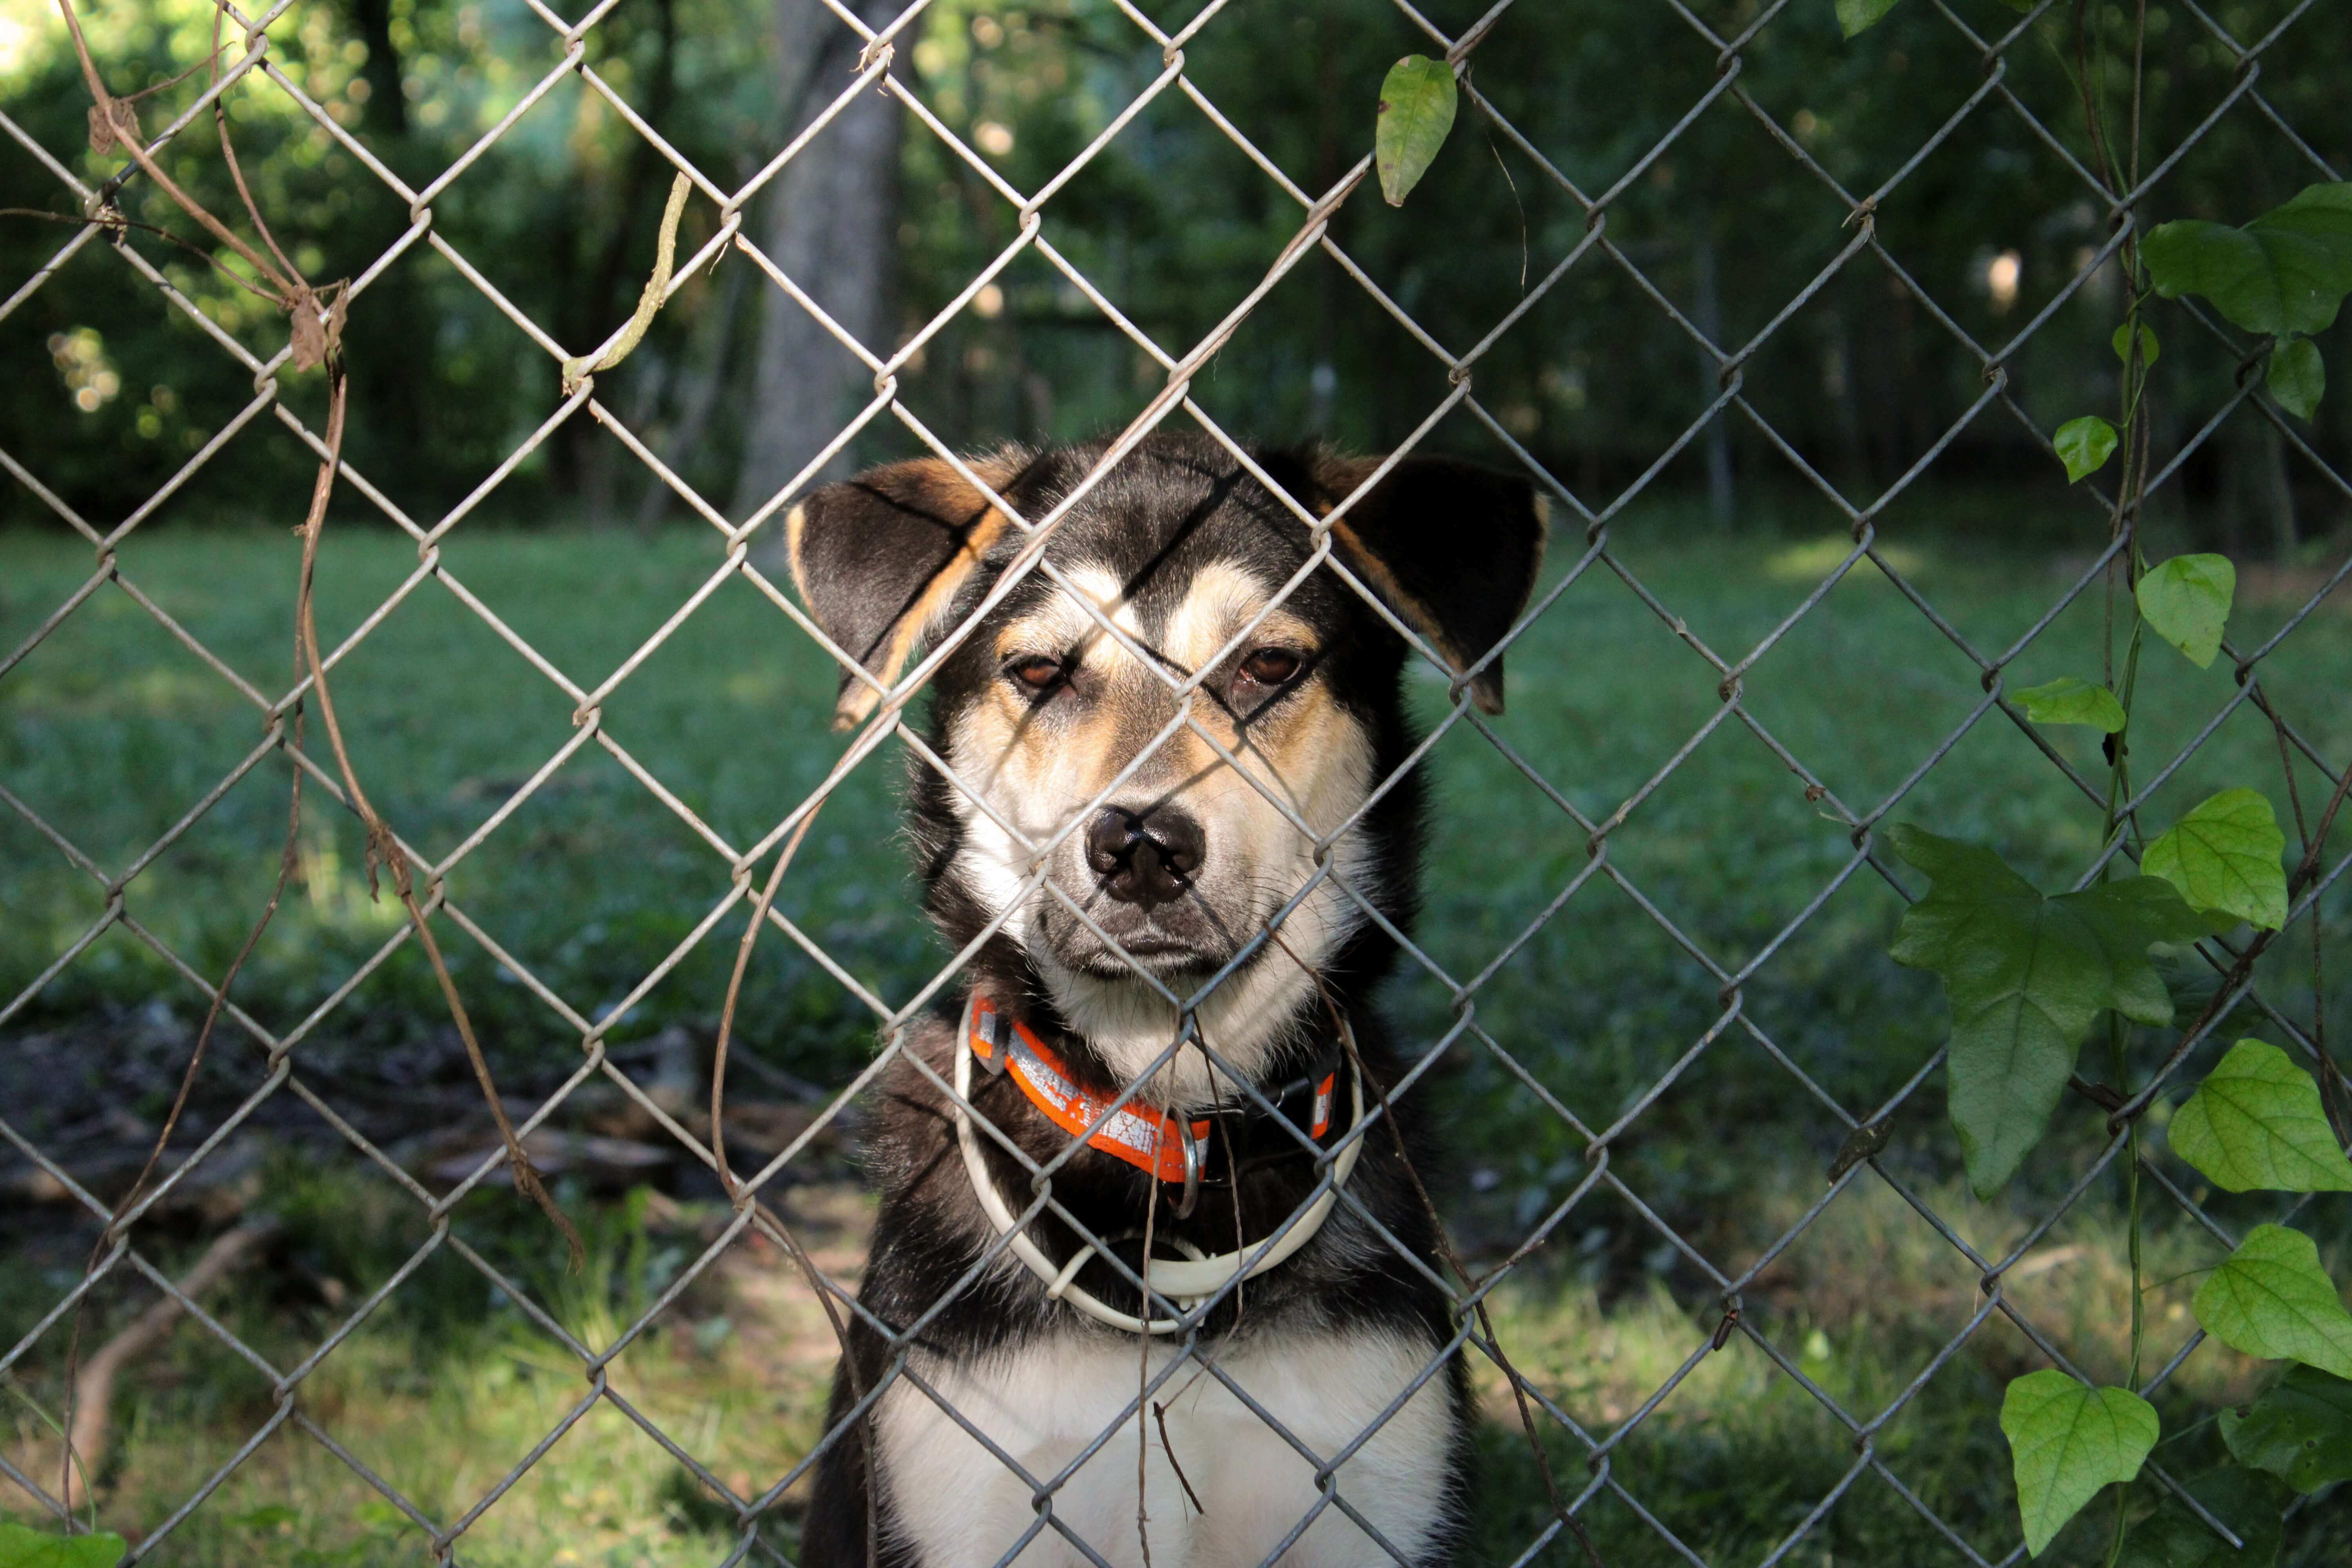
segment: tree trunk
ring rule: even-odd
[[[1717,264],[1717,259],[1710,214],[1702,209],[1696,224],[1694,248],[1696,284],[1694,324],[1719,350],[1723,332]],[[1729,524],[1736,510],[1727,409],[1710,418],[1702,434],[1711,516],[1719,524]],[[1722,395],[1721,363],[1716,353],[1703,347],[1700,353],[1702,407]]]
[[[891,350],[886,307],[895,219],[900,120],[898,107],[877,86],[861,94],[776,176],[768,197],[766,254],[843,329],[879,357]],[[824,327],[795,300],[762,279],[759,356],[735,510],[743,517],[767,504],[839,431],[871,391],[871,374]],[[861,41],[817,0],[777,0],[775,15],[787,140],[822,112],[855,74]],[[896,0],[851,0],[856,14],[877,29],[898,13]],[[837,456],[817,478],[842,478],[854,465],[845,452]]]
[[[1856,390],[1856,367],[1845,310],[1833,305],[1828,312],[1824,353],[1824,389],[1831,398],[1839,478],[1856,493],[1869,487],[1870,478]]]
[[[684,472],[694,453],[701,447],[723,389],[731,379],[730,368],[742,363],[730,351],[751,283],[766,281],[753,276],[752,263],[738,256],[725,263],[725,279],[719,299],[707,310],[685,352],[688,358],[675,376],[678,388],[675,418],[660,451],[664,463],[674,471]],[[677,500],[667,483],[649,469],[636,505],[634,522],[641,531],[655,529]]]

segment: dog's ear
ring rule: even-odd
[[[958,594],[1009,525],[1007,518],[942,458],[923,458],[887,465],[817,491],[789,511],[784,529],[793,581],[819,627],[886,686],[897,679],[911,656],[939,626]],[[874,689],[845,669],[834,721],[835,730],[848,730],[872,711],[879,700]],[[1000,494],[1023,467],[1023,455],[1010,449],[965,464]]]
[[[1496,647],[1526,605],[1540,566],[1547,531],[1547,506],[1528,479],[1442,458],[1408,457],[1331,526],[1334,543],[1345,563],[1403,620],[1420,632],[1459,675]],[[1349,457],[1312,448],[1295,458],[1306,486],[1300,497],[1314,511],[1326,516],[1379,467],[1380,458]],[[1474,701],[1483,712],[1500,713],[1504,706],[1503,658],[1497,657],[1469,683]]]

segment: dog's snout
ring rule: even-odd
[[[1206,854],[1205,833],[1196,817],[1172,807],[1163,806],[1140,816],[1115,806],[1102,811],[1088,828],[1086,844],[1087,865],[1102,880],[1102,887],[1113,899],[1148,910],[1171,901],[1188,889]]]

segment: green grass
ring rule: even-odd
[[[1612,1146],[1610,1171],[1718,1266],[1736,1274],[1810,1202],[1845,1130],[1765,1048],[1768,1041],[1850,1111],[1874,1108],[1915,1072],[1946,1028],[1933,984],[1884,956],[1901,900],[1866,867],[1844,881],[1742,989],[1739,1015]],[[257,743],[258,711],[109,584],[0,682],[0,782],[112,873],[141,853]],[[451,874],[452,900],[583,1017],[626,998],[727,892],[727,862],[592,739]],[[578,731],[572,702],[440,586],[422,582],[334,672],[356,765],[386,817],[429,855],[446,855]],[[763,835],[833,764],[830,668],[772,603],[730,579],[602,706],[600,729],[731,846]],[[436,1508],[478,1494],[580,1394],[579,1372],[459,1267],[436,1258],[317,1374],[316,1397]],[[1605,874],[1595,876],[1472,995],[1474,1023],[1595,1131],[1614,1121],[1726,1014],[1718,982]],[[1607,836],[1606,864],[1723,969],[1741,968],[1848,867],[1853,849],[1832,807],[1734,718],[1722,722]],[[1592,821],[1607,819],[1722,710],[1717,675],[1606,567],[1595,565],[1512,650],[1501,737]],[[1982,696],[1978,670],[1866,563],[1746,674],[1744,709],[1847,806],[1867,812],[1905,784]],[[1762,1557],[1855,1462],[1850,1433],[1738,1336],[1626,1441],[1612,1474],[1710,1562]],[[1603,1188],[1563,1218],[1534,1276],[1502,1299],[1507,1341],[1580,1421],[1607,1431],[1707,1340],[1722,1312],[1712,1286],[1631,1203]],[[1873,1180],[1853,1189],[1748,1293],[1748,1318],[1850,1410],[1874,1415],[1976,1306],[1973,1277],[1928,1226]],[[706,537],[504,531],[466,524],[442,559],[510,628],[584,688],[597,685],[720,565]],[[1467,726],[1439,742],[1423,946],[1456,982],[1475,974],[1588,866],[1588,835]],[[627,1353],[616,1378],[762,1485],[812,1439],[822,1366],[785,1353],[823,1331],[774,1298],[748,1303],[716,1288]],[[469,1541],[466,1562],[716,1562],[730,1538],[673,1464],[608,1410],[569,1436]],[[861,982],[896,1004],[944,962],[915,912],[892,803],[900,760],[883,754],[854,774],[821,816],[779,906]],[[1473,1035],[1430,1081],[1455,1156],[1441,1185],[1466,1242],[1489,1256],[1553,1210],[1588,1173],[1585,1146]],[[281,1432],[155,1560],[291,1563],[415,1561],[417,1538],[314,1443]],[[1736,659],[1780,622],[1843,552],[1834,536],[1708,534],[1667,513],[1636,513],[1614,535],[1619,556],[1693,636]],[[1993,1323],[1885,1428],[1878,1452],[1988,1557],[2014,1540],[1998,1386],[2035,1362],[2021,1336]],[[2072,879],[2095,849],[2099,813],[1998,712],[1961,739],[1892,815],[1993,844],[2047,886]],[[269,757],[125,889],[125,910],[205,973],[226,964],[266,894],[284,823],[285,770]],[[279,533],[161,532],[125,544],[122,574],[259,688],[285,683],[295,543]],[[297,884],[237,992],[272,1029],[292,1028],[397,929],[397,914],[366,896],[358,836],[312,791]],[[180,1333],[173,1365],[129,1385],[108,1514],[151,1525],[271,1409],[258,1378]],[[1911,578],[1980,650],[2005,649],[2070,580],[2047,556],[1903,526],[1886,535]],[[774,939],[761,945],[741,1014],[747,1044],[804,1079],[839,1082],[869,1051],[871,1016],[808,956]],[[501,1194],[462,1208],[458,1233],[509,1252],[592,1339],[659,1289],[665,1240],[626,1212],[600,1210],[601,1284],[564,1286],[542,1226]],[[1964,1232],[2011,1237],[2100,1142],[2099,1114],[2072,1104],[2003,1205],[1969,1203],[1933,1084],[1899,1117],[1888,1155]],[[15,995],[104,910],[105,892],[11,812],[0,815],[0,992]],[[2018,1292],[2095,1373],[2122,1374],[2120,1243],[2106,1190],[2041,1244],[2067,1256]],[[457,978],[509,1085],[548,1085],[578,1062],[579,1035],[489,955],[444,925]],[[318,1028],[302,1058],[320,1086],[444,1026],[430,979],[404,948]],[[2331,604],[2263,668],[2268,696],[2325,755],[2352,746],[2352,624]],[[19,1026],[168,994],[188,1015],[202,994],[118,929],[47,984]],[[2168,763],[2234,689],[2226,660],[2203,672],[2153,647],[2144,672],[2133,759],[2143,774]],[[320,565],[321,633],[337,643],[416,568],[410,544],[338,526]],[[1864,1475],[1817,1537],[1843,1563],[1958,1561],[1890,1488]],[[2242,707],[2156,798],[2151,830],[2217,788],[2247,783],[2288,805],[2270,727]],[[14,647],[89,573],[89,552],[59,538],[0,536],[0,645]],[[1540,1489],[1492,1389],[1479,1554],[1503,1563],[1541,1523]],[[723,922],[616,1026],[618,1040],[714,1019],[740,925]],[[363,1290],[425,1236],[373,1177],[383,1209],[310,1271]],[[2096,595],[2071,608],[2009,671],[2011,688],[2098,671]],[[1412,1041],[1436,1040],[1457,1017],[1446,986],[1408,959],[1387,1002]],[[2164,1411],[2172,1431],[2248,1387],[2246,1366],[2207,1346]],[[253,1288],[236,1308],[259,1343],[315,1340],[321,1309]],[[1613,1497],[1593,1514],[1612,1568],[1669,1556]],[[2231,636],[2251,647],[2287,615],[2293,583],[2244,595]],[[57,1290],[19,1274],[0,1294],[11,1338]],[[2153,1246],[2173,1273],[2213,1261],[2168,1222]],[[2086,776],[2104,768],[2087,731],[2049,739]],[[2179,1286],[2150,1300],[2158,1343],[2177,1343]],[[2280,963],[2269,993],[2306,1016],[2310,993]],[[2179,1439],[2186,1471],[2210,1459],[2210,1426]],[[2096,1528],[2079,1523],[2055,1551],[2088,1562]],[[2342,1504],[2299,1560],[2324,1563]],[[1564,1443],[1554,1462],[1575,1488],[1588,1474]],[[1443,686],[1416,679],[1414,702],[1435,712]]]
[[[444,1250],[435,1253],[299,1388],[301,1410],[341,1445],[439,1521],[463,1514],[573,1409],[588,1388],[579,1359]],[[782,1258],[737,1247],[612,1363],[610,1385],[741,1495],[766,1489],[803,1457],[818,1435],[831,1342],[819,1313]],[[1612,1479],[1712,1563],[1755,1562],[1781,1542],[1857,1463],[1851,1432],[1742,1334],[1697,1364],[1613,1454]],[[1823,1214],[1790,1258],[1750,1289],[1745,1316],[1823,1393],[1862,1419],[1877,1416],[1969,1320],[1978,1304],[1971,1275],[1886,1187],[1864,1184]],[[458,1561],[473,1564],[713,1564],[734,1544],[732,1518],[615,1407],[601,1403],[467,1531]],[[211,1303],[224,1323],[278,1366],[292,1365],[428,1238],[407,1202],[363,1173],[276,1163],[259,1201],[287,1226],[279,1266]],[[1518,1366],[1590,1432],[1610,1435],[1708,1342],[1715,1318],[1661,1280],[1612,1295],[1571,1266],[1526,1275],[1496,1297],[1496,1323]],[[158,1545],[153,1561],[193,1568],[325,1568],[418,1561],[422,1531],[316,1440],[283,1428],[241,1464],[204,1508]],[[269,1419],[275,1406],[267,1382],[218,1342],[185,1326],[117,1394],[118,1436],[100,1468],[100,1525],[137,1536],[164,1519]],[[472,1200],[455,1228],[583,1342],[601,1352],[678,1276],[721,1211],[664,1205],[642,1193],[600,1206],[571,1189],[562,1195],[588,1229],[588,1266],[566,1275],[535,1217],[509,1200]],[[2003,1381],[2040,1363],[2025,1339],[1996,1318],[1878,1430],[1876,1457],[1989,1559],[2015,1540],[2007,1454],[1993,1421]],[[2120,1377],[2126,1342],[2115,1304],[2127,1288],[2120,1223],[2100,1210],[2062,1226],[2012,1273],[2010,1298],[2098,1376]],[[1509,1563],[1547,1521],[1542,1491],[1499,1376],[1475,1358],[1479,1486],[1468,1563]],[[1875,1473],[1863,1475],[1812,1534],[1801,1561],[1902,1564],[1958,1561],[1920,1515]],[[2158,1458],[2178,1475],[2195,1476],[2221,1458],[2208,1415],[2260,1386],[2253,1363],[2209,1344],[2159,1401],[2169,1436]],[[2148,1247],[2150,1355],[2169,1356],[2191,1329],[2185,1304],[2212,1245],[2169,1226]],[[1663,1540],[1619,1496],[1604,1493],[1587,1516],[1609,1563],[1668,1562]],[[821,1193],[789,1209],[824,1268],[853,1255],[866,1210]],[[1927,1194],[1979,1249],[1997,1252],[2021,1240],[2024,1224],[1946,1186]],[[2340,1500],[2306,1513],[2286,1563],[2334,1564],[2346,1515]],[[2061,1536],[2049,1560],[2070,1567],[2100,1561],[2110,1516],[2105,1501]],[[1787,1224],[1806,1195],[1784,1182],[1756,1194],[1761,1216]],[[1590,1479],[1581,1451],[1563,1437],[1549,1445],[1552,1465],[1571,1489]],[[28,1401],[56,1408],[55,1356],[19,1384]],[[108,1292],[89,1324],[95,1341],[136,1307]],[[56,1455],[24,1419],[11,1459]],[[796,1526],[789,1516],[772,1528],[788,1550]],[[320,1281],[341,1284],[336,1306],[320,1299]]]

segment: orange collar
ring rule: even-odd
[[[1009,1075],[1026,1097],[1047,1118],[1071,1135],[1085,1135],[1089,1146],[1180,1185],[1186,1182],[1185,1131],[1181,1122],[1134,1100],[1102,1120],[1111,1100],[1081,1087],[1068,1067],[1025,1025],[1001,1012],[988,997],[974,995],[968,1015],[971,1051],[994,1072]],[[1192,1121],[1190,1130],[1195,1151],[1202,1149],[1214,1123],[1204,1118]]]

